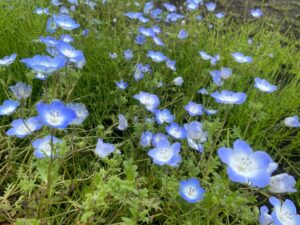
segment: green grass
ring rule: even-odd
[[[57,136],[65,140],[64,156],[54,162],[52,170],[52,186],[47,189],[48,159],[37,160],[32,153],[31,141],[49,134],[47,127],[24,139],[8,137],[5,133],[13,119],[21,117],[20,111],[9,117],[0,117],[0,222],[23,224],[189,224],[257,224],[259,206],[267,203],[267,197],[271,194],[265,189],[259,190],[230,182],[224,168],[216,154],[218,147],[231,146],[234,140],[241,138],[249,142],[253,148],[267,151],[279,165],[279,172],[286,172],[299,178],[300,170],[299,154],[300,144],[300,130],[284,127],[283,119],[300,113],[300,62],[299,41],[291,36],[279,34],[280,27],[270,25],[270,18],[239,24],[226,18],[223,24],[210,15],[201,22],[196,22],[192,13],[183,27],[189,32],[189,38],[181,41],[176,38],[181,25],[161,25],[165,34],[160,36],[167,46],[163,49],[154,47],[150,39],[145,46],[137,46],[134,42],[139,24],[124,17],[123,12],[139,10],[131,1],[113,1],[104,6],[100,3],[96,10],[92,11],[85,6],[79,7],[74,16],[83,28],[69,33],[75,38],[75,47],[83,51],[87,59],[87,64],[82,71],[69,70],[57,85],[55,77],[49,78],[50,96],[64,100],[85,103],[90,114],[82,126],[57,132]],[[205,145],[205,152],[201,155],[189,149],[185,143],[182,148],[183,163],[177,169],[155,166],[147,155],[148,149],[141,148],[139,141],[141,133],[147,129],[164,132],[163,126],[157,128],[143,122],[145,116],[152,116],[131,97],[140,91],[154,93],[160,97],[162,107],[168,107],[176,116],[176,121],[181,124],[192,120],[184,110],[184,105],[192,100],[219,111],[217,116],[202,116],[201,121],[209,132],[209,140]],[[46,6],[44,1],[13,1],[8,2],[13,6],[8,8],[5,1],[0,3],[0,57],[16,52],[19,59],[46,53],[44,46],[36,41],[41,35],[47,35],[44,28],[48,17],[31,14],[37,5]],[[212,68],[209,63],[202,60],[198,54],[201,49],[211,54],[220,53],[221,59],[218,65],[230,67],[234,73],[225,83],[221,89],[247,92],[247,102],[239,106],[218,105],[211,97],[196,94],[201,87],[206,87],[211,91],[216,90],[208,73]],[[12,96],[7,87],[21,80],[33,86],[33,94],[25,111],[25,117],[36,115],[34,106],[43,92],[43,83],[32,78],[32,74],[19,61],[0,71],[0,102]],[[179,181],[193,176],[199,178],[206,191],[205,199],[197,204],[187,204],[178,194]],[[123,154],[99,160],[93,153],[98,137],[115,144]],[[177,72],[172,72],[163,65],[151,62],[146,56],[147,50],[161,50],[177,62]],[[253,88],[254,77],[265,78],[272,83],[278,85],[278,91],[267,95]],[[137,83],[133,78],[134,65],[139,62],[151,64],[153,73]],[[235,63],[229,53],[239,51],[252,56],[255,61],[250,64]],[[131,127],[124,132],[116,131],[118,113],[126,114]],[[117,91],[114,82],[122,78],[130,83],[126,92]],[[122,51],[129,48],[133,49],[135,58],[131,61],[123,61]],[[171,85],[171,81],[180,74],[184,80],[183,88]],[[290,195],[280,195],[281,199],[290,198],[299,206],[300,197],[298,193]],[[118,59],[112,61],[108,56],[109,51],[118,53]],[[89,37],[83,37],[80,32],[84,28],[90,29]],[[253,36],[254,44],[247,45],[248,36]],[[160,79],[166,85],[161,88],[156,87]],[[133,116],[138,116],[139,122],[133,125]],[[214,23],[214,29],[208,29],[207,23]],[[58,38],[64,32],[60,30],[55,34]]]

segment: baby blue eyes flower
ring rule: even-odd
[[[74,41],[74,38],[70,35],[66,34],[62,34],[60,37],[60,41],[61,40],[67,43],[70,43]]]
[[[58,27],[56,23],[55,23],[53,18],[51,17],[49,18],[48,18],[46,26],[46,31],[50,33],[54,33],[56,31]]]
[[[155,62],[162,62],[168,60],[168,59],[163,53],[156,51],[154,51],[150,50],[149,52],[148,50],[147,56],[153,60]]]
[[[18,101],[10,100],[5,100],[1,106],[0,104],[0,116],[6,115],[10,115],[17,109],[20,104]]]
[[[181,197],[185,200],[190,203],[195,203],[200,201],[203,199],[205,191],[201,186],[199,181],[195,178],[189,178],[191,179],[181,181],[179,187],[179,193]]]
[[[146,38],[142,35],[138,35],[135,40],[135,41],[138,45],[142,45],[146,43]]]
[[[36,106],[37,112],[38,110],[40,120],[46,125],[51,126],[49,127],[63,129],[70,125],[72,121],[74,121],[77,117],[75,111],[66,106],[64,103],[59,100],[55,100],[50,103],[51,104],[46,104],[42,102],[39,102]]]
[[[151,146],[151,143],[153,135],[152,132],[148,131],[144,132],[141,136],[140,140],[140,144],[142,147],[146,147]]]
[[[67,107],[71,109],[76,113],[76,118],[69,124],[72,125],[78,125],[82,124],[89,114],[87,110],[85,105],[81,103],[69,103],[68,102]]]
[[[19,138],[23,138],[37,130],[39,130],[42,126],[43,125],[39,119],[38,117],[32,117],[28,119],[18,119],[13,121],[12,124],[12,128],[11,128],[5,133],[9,136],[16,136]]]
[[[126,12],[128,13],[123,14],[130,19],[137,19],[142,16],[142,13],[138,12]]]
[[[156,34],[153,30],[152,28],[139,27],[139,31],[143,36],[148,37],[154,37]]]
[[[231,54],[236,62],[241,63],[251,63],[253,61],[251,57],[250,56],[246,56],[242,53],[238,52],[233,53]]]
[[[14,54],[7,56],[6,56],[1,59],[0,60],[0,66],[8,66],[14,62],[17,56],[18,55],[14,53]]]
[[[224,17],[226,15],[224,13],[220,12],[215,14],[216,18],[220,19]]]
[[[261,9],[257,8],[258,9],[254,9],[250,10],[251,15],[256,18],[263,16],[263,13]]]
[[[180,126],[176,123],[171,123],[170,125],[165,127],[165,129],[168,134],[169,135],[175,139],[182,139],[186,138],[186,130],[182,127]]]
[[[210,71],[210,76],[211,74],[214,83],[218,86],[222,86],[223,84],[222,78],[223,79],[228,79],[232,74],[232,70],[229,68],[222,67],[221,70],[216,70]]]
[[[55,47],[55,45],[56,45],[58,41],[55,37],[50,36],[44,37],[42,36],[39,38],[40,42],[44,43],[46,46],[51,47]]]
[[[155,115],[156,119],[156,121],[158,124],[162,124],[166,122],[167,123],[172,123],[174,119],[174,117],[168,109],[164,109],[162,110],[154,110]]]
[[[255,82],[254,87],[262,91],[263,92],[271,93],[277,90],[277,86],[270,84],[267,80],[258,78],[255,78]]]
[[[208,11],[212,12],[215,11],[216,7],[216,4],[212,2],[209,2],[205,4],[206,7]]]
[[[126,60],[131,60],[133,57],[133,51],[130,49],[126,49],[128,50],[124,50],[123,53]]]
[[[291,200],[287,199],[286,199],[282,204],[280,200],[275,197],[271,197],[270,196],[269,201],[272,205],[274,207],[273,211],[271,215],[275,225],[299,225],[300,223],[300,216],[298,213],[297,215],[297,210],[294,204]]]
[[[166,135],[162,133],[157,133],[153,135],[152,138],[152,142],[151,142],[154,147],[157,147],[160,142],[163,141],[168,142],[168,139]]]
[[[53,21],[60,27],[65,30],[73,30],[80,27],[80,24],[79,24],[73,19],[69,16],[68,15],[64,15],[60,14],[62,15],[53,15]]]
[[[204,131],[203,130],[202,125],[200,122],[196,121],[192,121],[192,122],[185,124],[184,123],[184,128],[186,131],[186,135],[188,143],[189,146],[193,149],[200,152],[203,152],[204,148],[202,144],[203,143],[207,141],[208,136],[208,132]]]
[[[160,16],[163,11],[162,9],[158,8],[155,9],[150,12],[150,16],[154,19],[159,19]]]
[[[189,113],[190,116],[196,116],[201,115],[203,114],[203,110],[202,105],[198,104],[194,102],[190,102],[185,106],[185,110]]]
[[[50,13],[49,14],[49,9],[47,8],[38,8],[40,7],[37,8],[32,12],[38,15],[49,15]]]
[[[164,3],[163,6],[170,12],[175,12],[177,10],[176,6],[170,3]]]
[[[188,34],[186,30],[182,29],[179,31],[179,32],[177,37],[182,40],[187,38],[188,36]]]
[[[153,38],[154,43],[158,46],[160,46],[164,47],[165,45],[161,39],[159,37],[155,36]]]
[[[149,151],[148,154],[153,160],[153,163],[159,165],[168,165],[173,167],[177,167],[181,161],[182,159],[179,153],[180,153],[181,144],[177,142],[171,145],[168,141],[162,140],[161,141],[157,143],[157,146]]]
[[[145,92],[141,92],[138,94],[134,95],[134,98],[138,100],[141,104],[145,106],[147,110],[152,111],[158,107],[160,103],[159,99],[156,95]]]
[[[202,88],[200,89],[199,89],[197,93],[203,94],[204,95],[208,95],[209,93],[207,89],[206,88]]]
[[[128,126],[128,123],[126,118],[123,114],[119,114],[118,117],[119,121],[118,126],[117,128],[122,131],[126,130]]]
[[[241,92],[237,92],[237,93],[231,91],[225,90],[224,89],[221,93],[217,91],[211,94],[212,97],[215,98],[216,102],[226,104],[241,104],[245,102],[247,97],[245,93]]]
[[[218,155],[223,163],[227,164],[227,173],[231,181],[241,183],[247,184],[256,187],[266,187],[270,182],[270,176],[272,172],[276,169],[278,165],[274,163],[270,156],[265,152],[261,151],[257,151],[253,152],[252,148],[245,141],[238,139],[233,143],[233,149],[229,148],[222,147],[218,149]]]
[[[109,53],[109,58],[114,59],[116,59],[118,57],[117,53],[113,52],[114,53]]]
[[[119,80],[121,81],[116,81],[115,83],[118,89],[123,90],[124,90],[128,87],[128,83],[123,80]]]
[[[169,58],[166,62],[166,66],[171,69],[171,70],[176,71],[176,61],[172,60],[169,60]]]
[[[53,58],[49,56],[45,56],[37,55],[32,58],[25,58],[20,61],[24,63],[25,63],[27,67],[33,70],[38,73],[40,73],[46,75],[50,74],[64,67],[67,61],[65,57],[61,56],[58,56]]]
[[[95,154],[101,158],[104,158],[110,154],[115,151],[115,146],[109,143],[104,143],[102,138],[101,140],[99,137],[95,151]]]
[[[173,22],[175,22],[179,20],[184,18],[184,16],[182,14],[174,13],[175,12],[168,14],[166,18],[166,22],[168,23]]]
[[[290,193],[297,192],[296,188],[295,190],[296,181],[294,177],[285,173],[281,174],[279,174],[271,177],[269,188],[270,191],[274,193]]]
[[[289,117],[285,118],[284,123],[287,127],[290,127],[295,128],[300,127],[300,123],[299,118],[298,116],[291,116],[293,117]]]
[[[184,81],[182,77],[177,77],[171,82],[175,83],[173,84],[177,86],[182,86],[182,85]]]
[[[58,6],[62,4],[59,0],[51,0],[51,4],[54,6]]]
[[[18,82],[16,85],[12,86],[9,87],[9,88],[14,95],[18,100],[26,99],[31,95],[32,91],[32,90],[31,86],[26,84],[22,82]]]
[[[262,225],[273,225],[273,221],[272,217],[269,213],[269,209],[265,206],[262,206],[260,209],[259,224]]]
[[[209,60],[211,64],[212,65],[216,65],[216,64],[220,59],[220,58],[219,54],[214,55],[216,56],[211,56],[205,52],[203,51],[199,51],[199,54],[203,60]]]
[[[187,0],[186,2],[186,6],[188,10],[194,10],[198,9],[198,7],[204,2],[201,0]]]
[[[152,29],[155,33],[156,34],[160,34],[161,32],[161,27],[157,25],[153,25],[152,28]]]
[[[149,14],[152,9],[153,9],[154,5],[153,1],[148,1],[150,2],[146,2],[144,6],[143,12],[146,14]]]
[[[62,140],[55,137],[54,136],[52,137],[49,135],[41,139],[37,139],[31,143],[34,149],[34,153],[35,157],[40,158],[50,157],[52,158],[56,156],[58,154],[59,150],[59,145],[62,144]],[[53,139],[53,145],[54,149],[51,150],[52,146],[51,147],[51,142]]]

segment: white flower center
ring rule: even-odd
[[[160,159],[163,161],[168,161],[172,156],[173,155],[169,148],[162,148],[162,150],[161,148],[159,152],[160,156]]]

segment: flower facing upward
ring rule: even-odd
[[[282,203],[281,204],[280,200],[274,197],[270,197],[269,200],[269,201],[273,206],[274,207],[273,211],[271,215],[275,225],[299,225],[300,223],[300,216],[297,212],[296,208],[294,204],[291,200],[287,199]]]
[[[138,94],[134,95],[134,98],[138,100],[141,104],[145,106],[147,110],[152,111],[158,107],[160,103],[159,99],[156,95],[145,92],[141,92]]]
[[[217,91],[211,94],[212,97],[215,98],[216,102],[226,104],[241,104],[245,102],[247,97],[245,93],[241,92],[237,92],[237,93],[231,91],[225,90],[224,89],[221,93]]]
[[[192,102],[190,102],[185,106],[185,110],[187,111],[190,116],[195,116],[202,115],[203,113],[203,109],[202,105],[191,101]]]
[[[123,80],[119,80],[121,81],[116,81],[115,83],[118,89],[123,90],[124,90],[128,87],[128,83]]]
[[[9,136],[16,136],[19,138],[23,138],[37,130],[39,130],[42,126],[43,125],[39,119],[40,118],[34,117],[32,117],[27,119],[18,119],[13,121],[12,124],[12,128],[11,128],[5,133]]]
[[[66,106],[64,103],[59,100],[55,100],[50,103],[51,104],[46,104],[42,102],[39,102],[36,106],[37,112],[38,110],[40,120],[46,125],[51,126],[49,127],[63,129],[70,125],[72,121],[73,121],[77,118],[75,111]]]
[[[1,106],[0,104],[0,116],[5,115],[10,115],[17,109],[20,104],[18,101],[10,100],[5,100]]]
[[[12,86],[9,87],[9,88],[17,99],[19,100],[23,99],[27,99],[31,94],[32,93],[32,89],[31,86],[26,84],[22,82],[18,82],[16,85]]]
[[[176,123],[171,123],[170,125],[165,128],[166,132],[172,137],[176,139],[184,139],[186,136],[186,130],[182,127],[180,126]]]
[[[148,52],[147,56],[151,58],[154,62],[162,62],[167,60],[168,58],[162,53],[157,51],[153,51],[152,50],[148,51]]]
[[[55,137],[54,136],[52,137],[49,135],[41,139],[37,139],[34,141],[32,143],[33,148],[35,149],[34,154],[37,158],[52,157],[56,157],[54,156],[58,154],[59,149],[58,145],[62,143],[62,140]],[[51,139],[53,139],[53,143],[54,149],[51,150],[52,146],[51,145]]]
[[[174,117],[168,109],[164,109],[162,110],[154,110],[155,115],[156,117],[156,121],[158,124],[169,123],[173,122],[174,118]]]
[[[180,196],[185,200],[190,203],[195,203],[202,200],[204,196],[205,191],[201,186],[199,181],[195,178],[189,178],[191,179],[181,181],[180,183],[179,192]]]
[[[285,118],[284,122],[287,127],[292,127],[297,128],[295,127],[300,127],[299,117],[297,116],[291,116],[293,117],[289,117]]]
[[[169,165],[174,167],[178,166],[182,159],[179,153],[180,153],[181,144],[179,143],[175,143],[171,145],[168,141],[162,140],[157,144],[156,148],[152,149],[148,152],[148,155],[153,159],[153,163],[155,164],[162,165]]]
[[[241,183],[248,184],[252,186],[259,187],[266,187],[270,182],[270,176],[273,171],[278,167],[277,163],[274,163],[270,156],[266,152],[260,151],[255,151],[254,153],[250,146],[245,141],[238,139],[233,143],[233,149],[229,148],[222,147],[218,149],[218,155],[223,163],[227,164],[227,173],[231,181]]]
[[[255,9],[251,9],[250,12],[251,15],[256,18],[263,16],[263,11],[261,9],[257,8]]]

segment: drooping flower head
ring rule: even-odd
[[[180,184],[179,189],[179,193],[181,197],[185,200],[190,203],[195,203],[202,200],[204,196],[205,191],[201,186],[199,181],[195,178],[189,178],[191,179],[181,181]]]
[[[38,117],[32,117],[27,119],[18,119],[13,121],[12,124],[12,128],[11,128],[5,133],[9,136],[16,136],[19,138],[23,138],[37,130],[39,130],[42,126],[43,125],[41,121],[40,121]]]
[[[32,89],[31,86],[26,84],[22,82],[18,82],[16,85],[12,86],[9,87],[9,88],[17,99],[19,100],[23,99],[27,99],[31,94],[32,93]]]
[[[119,121],[118,126],[117,128],[122,131],[127,129],[128,125],[127,119],[126,118],[123,114],[119,114],[118,117]]]
[[[87,110],[85,105],[81,103],[69,103],[68,102],[67,107],[71,109],[76,113],[76,117],[70,124],[70,125],[75,124],[73,125],[78,125],[82,124],[89,114],[89,112]]]
[[[227,164],[227,173],[231,181],[241,183],[248,184],[252,186],[259,187],[265,187],[270,184],[271,173],[277,168],[278,164],[274,162],[270,156],[265,152],[261,151],[257,151],[253,152],[252,148],[245,141],[238,139],[233,143],[233,149],[229,148],[222,147],[218,149],[218,155],[223,163]]]
[[[103,158],[107,156],[113,152],[115,151],[115,146],[109,143],[104,143],[102,138],[101,140],[99,137],[95,151],[95,154],[101,158]]]
[[[175,143],[171,145],[168,141],[162,140],[161,141],[157,143],[156,148],[152,149],[148,152],[148,155],[153,159],[153,163],[159,165],[168,165],[173,167],[177,167],[181,161],[180,151],[181,145],[180,143]]]
[[[72,121],[73,121],[77,118],[76,114],[74,110],[68,107],[62,102],[59,100],[55,100],[48,104],[41,102],[39,102],[36,106],[37,112],[38,110],[40,120],[46,125],[55,128],[63,129],[70,125]]]
[[[11,100],[5,100],[1,106],[0,104],[0,116],[6,115],[10,115],[14,112],[15,112],[18,107],[21,104],[17,101]]]
[[[292,176],[285,173],[281,174],[279,174],[271,177],[270,183],[269,190],[274,193],[292,193],[297,191],[295,188],[296,182],[295,178]]]
[[[236,92],[236,93],[231,91],[225,90],[224,89],[221,93],[217,91],[212,93],[211,96],[217,101],[215,102],[226,104],[241,104],[245,102],[247,97],[245,93],[241,92]]]
[[[55,157],[58,153],[60,149],[58,145],[62,143],[62,140],[56,137],[48,135],[48,136],[45,137],[41,139],[37,139],[34,141],[32,143],[33,148],[35,149],[34,152],[35,157],[39,158],[50,157]],[[52,148],[51,143],[52,140],[54,149],[50,149]]]
[[[147,132],[143,132],[140,138],[140,145],[143,147],[147,147],[151,145],[152,137],[153,137],[153,133],[149,131],[145,131]]]

